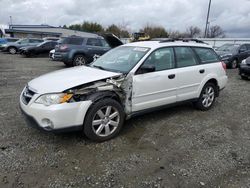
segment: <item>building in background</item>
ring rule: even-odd
[[[10,37],[21,38],[35,38],[54,37],[66,37],[74,35],[78,36],[82,36],[82,37],[91,35],[91,33],[84,32],[67,29],[60,27],[55,27],[48,25],[9,25],[9,29],[5,29],[5,33],[10,35]]]

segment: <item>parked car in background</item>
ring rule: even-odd
[[[45,41],[57,41],[61,39],[57,37],[56,37],[46,37],[42,39]]]
[[[48,55],[51,50],[55,48],[55,47],[58,43],[55,41],[46,41],[41,43],[36,46],[28,46],[20,48],[20,54],[21,54],[27,57],[33,56],[35,55],[46,54]]]
[[[250,44],[226,44],[216,49],[217,54],[220,55],[221,59],[224,61],[228,68],[232,68],[234,69],[238,67],[242,60],[243,60],[250,56]]]
[[[18,38],[0,38],[0,50],[1,52],[4,47],[2,46],[10,42],[15,42],[19,40]]]
[[[226,86],[227,78],[224,64],[212,48],[205,44],[188,41],[152,41],[131,43],[114,48],[100,57],[90,65],[77,67],[61,70],[41,76],[29,82],[20,95],[20,106],[26,119],[28,124],[47,131],[70,130],[82,130],[87,137],[96,141],[104,141],[115,137],[121,129],[125,120],[133,116],[148,112],[182,102],[191,101],[194,103],[195,107],[203,111],[209,110],[213,105],[221,90]]]
[[[41,39],[32,38],[28,38],[26,39],[19,39],[19,40],[15,42],[11,42],[4,45],[3,46],[3,47],[2,51],[7,52],[11,53],[9,54],[14,54],[18,53],[18,52],[21,47],[30,46],[35,46],[45,41]]]
[[[248,58],[242,61],[239,67],[239,75],[240,75],[242,79],[246,80],[246,79],[250,78],[250,57],[248,57]]]
[[[65,38],[60,41],[61,44],[57,45],[55,49],[54,58],[54,60],[58,61],[62,61],[67,66],[78,66],[88,64],[93,61],[94,57],[102,55],[108,51],[112,48],[116,47],[123,44],[115,35],[109,34],[108,34],[101,36],[97,35],[93,35],[88,37],[82,37],[74,36]]]

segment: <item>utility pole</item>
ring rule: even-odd
[[[207,15],[206,24],[204,38],[208,37],[207,36],[208,31],[209,17],[211,4],[211,0],[209,0],[208,10]]]
[[[12,25],[12,16],[10,16],[10,25]]]

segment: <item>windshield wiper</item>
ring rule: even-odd
[[[95,65],[93,65],[93,67],[98,68],[102,70],[107,70],[101,66]]]

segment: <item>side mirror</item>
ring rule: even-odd
[[[139,69],[137,73],[139,74],[150,73],[150,72],[154,72],[156,68],[155,67],[154,65],[142,65]]]

